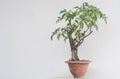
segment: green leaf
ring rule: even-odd
[[[80,34],[83,36],[81,37],[85,36],[85,33]]]
[[[68,38],[63,31],[62,36],[62,38],[63,36],[65,43]]]
[[[66,14],[63,14],[61,17],[62,20],[64,18]]]
[[[80,30],[77,30],[75,34],[78,39],[80,39],[81,35],[81,34]]]
[[[105,23],[107,24],[107,18],[104,18]]]
[[[77,6],[73,8],[78,9],[79,9],[79,6]]]
[[[93,18],[94,18],[94,21],[97,21],[97,16],[95,14]]]
[[[61,35],[59,32],[57,35],[57,39],[59,40]]]
[[[84,25],[84,24],[81,20],[80,24],[80,28],[83,29]]]
[[[98,26],[95,22],[94,24],[94,28],[95,26],[96,30],[98,30]]]
[[[76,20],[75,21],[78,25],[78,20]]]
[[[85,6],[88,6],[88,3],[86,2],[84,2]]]
[[[104,14],[102,17],[106,24],[107,24],[107,16]]]
[[[61,14],[67,12],[66,8],[65,10],[64,8],[63,10],[58,13]]]
[[[50,38],[51,38],[52,41],[53,39],[54,34],[55,36],[55,32],[53,32]]]
[[[65,43],[66,41],[68,38],[69,37],[65,37],[64,40]]]
[[[60,29],[61,28],[57,28],[55,31],[56,34]]]
[[[58,18],[56,22],[57,24],[60,20],[61,22],[61,17],[56,17]]]

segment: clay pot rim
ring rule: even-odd
[[[89,60],[81,60],[77,61],[65,61],[65,63],[91,63],[91,61]]]

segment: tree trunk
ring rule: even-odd
[[[70,60],[73,61],[79,61],[77,50],[77,48],[73,48],[72,50],[71,48],[71,55],[72,53],[71,57],[72,56]]]
[[[79,60],[77,52],[77,46],[76,46],[74,41],[71,35],[69,36],[67,37],[69,37],[69,41],[71,50],[71,57],[70,61],[78,61]],[[68,33],[68,35],[69,35],[69,34]]]

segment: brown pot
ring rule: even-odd
[[[88,66],[91,61],[87,60],[82,60],[78,61],[65,61],[65,63],[69,63],[68,64],[70,71],[74,77],[75,78],[83,78],[87,71],[88,67]]]

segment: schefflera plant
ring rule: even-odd
[[[56,22],[57,23],[62,22],[60,21],[64,21],[65,25],[62,27],[60,27],[56,29],[55,30],[52,34],[51,36],[51,40],[53,40],[53,36],[56,36],[58,40],[62,37],[64,38],[64,41],[68,40],[70,45],[71,51],[71,56],[70,61],[78,61],[80,60],[78,56],[78,48],[83,42],[85,38],[92,34],[92,33],[94,29],[98,30],[98,26],[97,23],[98,19],[101,19],[105,21],[105,23],[107,23],[107,19],[106,14],[102,13],[102,11],[98,8],[94,6],[89,4],[86,2],[84,2],[81,6],[77,6],[72,9],[73,10],[68,10],[64,9],[60,11],[58,18]]]

